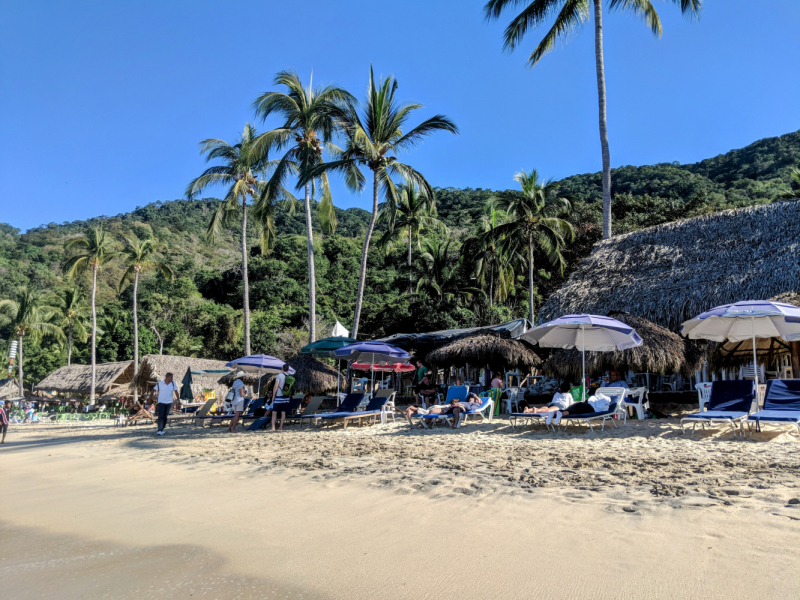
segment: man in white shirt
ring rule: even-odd
[[[234,415],[228,428],[228,432],[234,433],[240,418],[244,410],[244,405],[246,401],[245,395],[246,393],[245,387],[242,379],[246,374],[241,370],[236,373],[234,383],[233,381],[232,390],[234,395],[232,403],[232,408],[234,412]]]
[[[173,373],[166,373],[164,380],[158,382],[151,391],[150,396],[150,400],[152,403],[154,392],[158,392],[158,402],[156,408],[157,420],[158,428],[157,435],[164,435],[164,431],[167,421],[167,417],[172,407],[173,399],[178,399],[178,389],[176,384],[173,380]]]

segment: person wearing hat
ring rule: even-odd
[[[242,379],[245,375],[244,371],[239,370],[235,375],[234,381],[232,387],[233,395],[232,408],[234,412],[234,415],[228,428],[228,432],[234,432],[244,410],[245,398],[245,387]]]

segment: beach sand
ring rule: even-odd
[[[449,598],[748,599],[800,597],[800,488],[800,440],[786,433],[759,433],[750,440],[735,440],[723,428],[682,436],[676,420],[635,421],[603,433],[512,430],[505,420],[458,430],[411,431],[402,423],[362,428],[226,434],[221,428],[172,427],[162,439],[150,428],[16,426],[0,451],[0,596],[4,598],[309,598]]]

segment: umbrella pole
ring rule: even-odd
[[[261,377],[260,368],[259,366],[258,381],[257,398],[260,398],[260,383]]]
[[[336,397],[337,401],[337,407],[339,406],[340,402],[340,382],[341,374],[340,370],[341,366],[341,361],[337,361],[337,393]]]
[[[371,363],[371,380],[370,393],[374,395],[374,352],[371,356],[372,358]]]
[[[756,411],[760,410],[759,409],[759,401],[758,397],[759,391],[759,385],[757,365],[756,347],[755,326],[755,318],[751,316],[751,321],[753,336],[752,340],[753,342],[753,360],[755,387],[755,395]]]
[[[585,328],[581,325],[582,339],[582,379],[581,383],[582,395],[582,401],[586,401],[585,390],[586,379],[585,374]]]

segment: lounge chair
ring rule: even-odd
[[[301,424],[304,422],[309,421],[315,425],[322,416],[337,413],[347,413],[355,411],[364,397],[364,393],[351,393],[346,395],[338,407],[332,412],[305,414],[299,416]]]
[[[447,391],[445,402],[430,406],[442,406],[450,404],[454,401],[466,401],[469,391],[469,386],[450,386]],[[419,419],[422,425],[427,428],[426,421],[436,420],[439,417],[449,417],[449,415],[428,414],[427,411],[425,414],[421,413],[416,413],[410,418],[415,419]]]
[[[752,424],[756,423],[756,431],[760,431],[760,424],[795,425],[800,433],[800,380],[795,379],[787,380],[772,379],[768,381],[766,391],[763,410],[757,412],[748,416],[746,420],[751,437],[753,430]]]
[[[251,419],[255,419],[253,423],[248,427],[247,431],[255,431],[264,428],[272,419],[272,412],[270,408],[268,408],[265,415],[256,417],[252,414],[245,417],[243,414],[242,419],[246,418]],[[289,400],[288,405],[286,408],[286,419],[284,420],[284,424],[292,417],[302,401],[302,395],[297,395]],[[266,403],[266,398],[262,400]]]
[[[708,402],[708,410],[688,415],[681,420],[682,432],[685,432],[685,422],[693,423],[692,432],[693,434],[697,423],[702,423],[704,429],[707,423],[717,422],[730,424],[733,430],[734,437],[736,437],[736,424],[742,422],[750,412],[754,397],[753,381],[744,380],[729,380],[725,381],[713,381]]]
[[[531,427],[538,422],[544,423],[548,431],[555,428],[551,425],[546,425],[546,417],[551,414],[555,416],[555,413],[544,412],[536,413],[517,412],[509,414],[509,420],[513,430],[520,426],[522,427],[530,425]]]
[[[483,421],[491,421],[494,411],[495,402],[493,393],[489,391],[479,395],[482,402],[481,406],[475,410],[461,412],[459,415],[459,422],[455,424],[456,428],[460,428],[467,420],[469,416],[476,415],[480,416]],[[430,428],[435,421],[440,420],[452,425],[452,414],[445,414],[429,413],[427,414],[416,414],[412,416],[418,418],[425,428]],[[458,402],[466,401],[468,397],[468,388],[464,389],[467,386],[453,386],[448,390],[447,401],[446,405]],[[453,394],[450,393],[450,389],[454,389]],[[487,420],[486,415],[487,411],[489,415]]]
[[[381,417],[381,424],[386,424],[388,420],[388,416],[392,416],[392,421],[395,422],[395,405],[396,391],[390,387],[377,391],[373,398],[388,398],[388,400],[383,407]]]
[[[369,419],[374,423],[379,417],[385,422],[384,410],[386,406],[393,398],[394,394],[386,395],[382,395],[377,394],[369,402],[363,411],[356,411],[344,412],[338,411],[320,415],[318,420],[323,423],[328,422],[333,422],[341,420],[346,430],[348,423],[355,420],[359,421],[360,426],[364,419]]]
[[[611,399],[610,405],[606,411],[600,411],[591,413],[568,415],[564,415],[561,420],[565,431],[569,423],[582,422],[589,426],[591,431],[594,431],[592,421],[597,420],[602,420],[601,432],[604,430],[606,420],[611,420],[613,427],[616,428],[615,417],[622,417],[624,423],[627,423],[627,410],[621,407],[626,397],[627,389],[616,387],[610,388],[600,388],[595,391],[596,394],[603,394]]]
[[[212,398],[206,401],[205,404],[196,411],[192,415],[194,419],[194,424],[197,425],[204,426],[204,420],[210,417],[208,414],[212,406],[215,404],[216,400]]]
[[[302,419],[315,414],[319,409],[322,403],[325,399],[325,396],[316,396],[311,398],[309,402],[300,414],[287,415],[285,423],[288,424],[291,422],[298,422],[302,423]]]
[[[245,405],[245,409],[240,418],[240,424],[246,419],[256,418],[254,415],[254,411],[258,408],[263,406],[266,401],[264,398],[258,398],[250,401]],[[233,412],[229,412],[221,415],[210,415],[206,414],[195,417],[195,418],[200,420],[201,427],[206,420],[211,424],[216,422],[221,423],[224,421],[232,419],[235,416]]]

